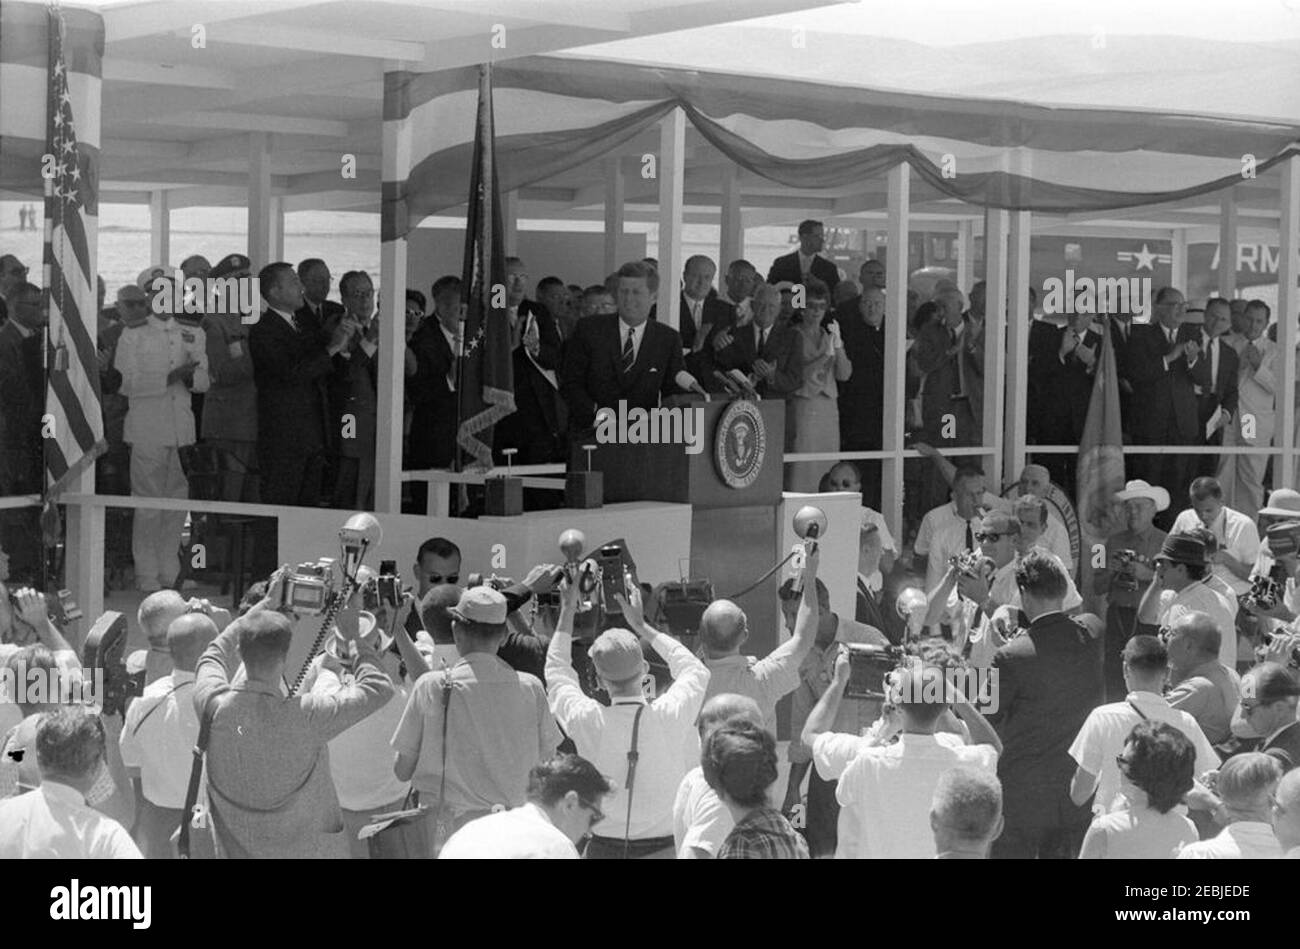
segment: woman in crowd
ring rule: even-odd
[[[804,840],[779,811],[769,804],[768,793],[778,776],[775,740],[769,732],[750,722],[738,721],[719,728],[708,734],[702,751],[701,764],[705,780],[732,814],[735,824],[718,851],[717,859],[809,859],[809,851]]]
[[[1086,835],[1079,859],[1173,859],[1184,845],[1198,840],[1196,828],[1181,809],[1174,810],[1192,788],[1196,755],[1193,743],[1180,731],[1167,723],[1144,721],[1135,726],[1118,761],[1121,778],[1121,792],[1128,803],[1128,809],[1114,811],[1095,819]]]
[[[830,305],[830,293],[825,283],[811,277],[805,285],[805,307],[794,314],[791,321],[797,331],[803,382],[786,400],[787,450],[804,453],[837,451],[840,447],[837,381],[847,380],[852,372],[852,365],[845,351],[838,321],[823,322]],[[786,490],[815,492],[822,469],[822,463],[804,462],[786,466]]]

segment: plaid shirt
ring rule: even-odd
[[[778,810],[768,807],[761,807],[751,812],[736,825],[724,841],[717,855],[717,859],[810,859],[807,843]]]

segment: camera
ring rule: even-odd
[[[1294,668],[1300,667],[1300,646],[1291,650],[1289,661],[1289,665]],[[1280,631],[1264,635],[1264,642],[1266,646],[1271,645],[1276,637],[1287,635],[1288,630]]]
[[[1286,569],[1280,562],[1274,562],[1267,573],[1252,577],[1250,590],[1245,596],[1246,600],[1256,608],[1265,611],[1273,609],[1283,600],[1288,577]]]
[[[478,572],[468,573],[466,580],[466,589],[485,585],[495,590],[500,591],[504,590],[510,586],[512,582],[509,578],[503,577],[493,574],[485,576]]]
[[[300,563],[284,580],[280,608],[310,615],[321,615],[326,611],[336,590],[335,560],[331,558],[322,558],[314,563]]]
[[[1114,581],[1116,588],[1123,591],[1132,592],[1136,591],[1140,588],[1140,584],[1132,569],[1133,563],[1140,563],[1150,566],[1150,560],[1131,549],[1125,549],[1114,552],[1113,556],[1116,566]]]
[[[598,548],[594,558],[601,585],[604,611],[606,615],[622,615],[622,608],[617,601],[616,596],[629,597],[631,589],[638,586],[633,567],[627,555],[626,546],[620,541],[615,541]]]
[[[882,700],[886,698],[887,677],[901,666],[906,655],[902,647],[890,645],[886,646],[872,644],[850,643],[847,646],[849,657],[850,676],[843,695],[847,698]]]
[[[1296,554],[1300,547],[1300,521],[1290,520],[1274,524],[1267,528],[1265,534],[1270,553],[1277,558]]]
[[[977,551],[965,550],[949,558],[950,565],[956,566],[959,572],[970,577],[987,579],[991,577],[996,568],[994,561]]]
[[[380,603],[396,609],[401,599],[402,593],[396,567],[396,560],[381,560],[379,575],[376,579],[377,598]]]
[[[127,639],[127,616],[118,612],[110,611],[103,614],[93,625],[87,636],[83,652],[84,673],[93,676],[94,670],[101,670],[103,686],[99,697],[103,715],[124,715],[125,708],[130,698],[142,696],[145,685],[145,669],[133,674],[127,672],[123,657]]]
[[[53,595],[46,595],[46,613],[51,622],[61,629],[71,622],[83,618],[83,614],[69,589],[60,589]],[[10,590],[9,595],[10,603],[15,613],[20,612],[20,605],[15,590]]]

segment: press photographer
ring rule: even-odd
[[[361,637],[359,588],[339,610],[327,635],[339,637],[347,652],[339,658],[355,680],[330,692],[322,689],[284,699],[281,689],[293,630],[287,617],[278,611],[286,601],[304,602],[308,592],[285,590],[285,568],[270,583],[267,598],[226,628],[208,648],[197,663],[194,701],[202,729],[205,716],[210,721],[207,751],[207,797],[219,855],[230,857],[348,857],[340,804],[328,768],[327,743],[388,703],[395,690],[373,646]],[[232,683],[241,660],[247,673],[244,680]]]

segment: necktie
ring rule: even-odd
[[[764,349],[768,333],[768,328],[760,328],[759,334],[758,353],[761,355]]]
[[[972,527],[970,521],[967,521],[965,528],[965,542],[967,550],[974,550],[975,546]]]
[[[625,373],[631,370],[635,360],[635,355],[633,339],[634,335],[634,328],[629,328],[627,334],[622,350],[621,358],[622,370]]]

